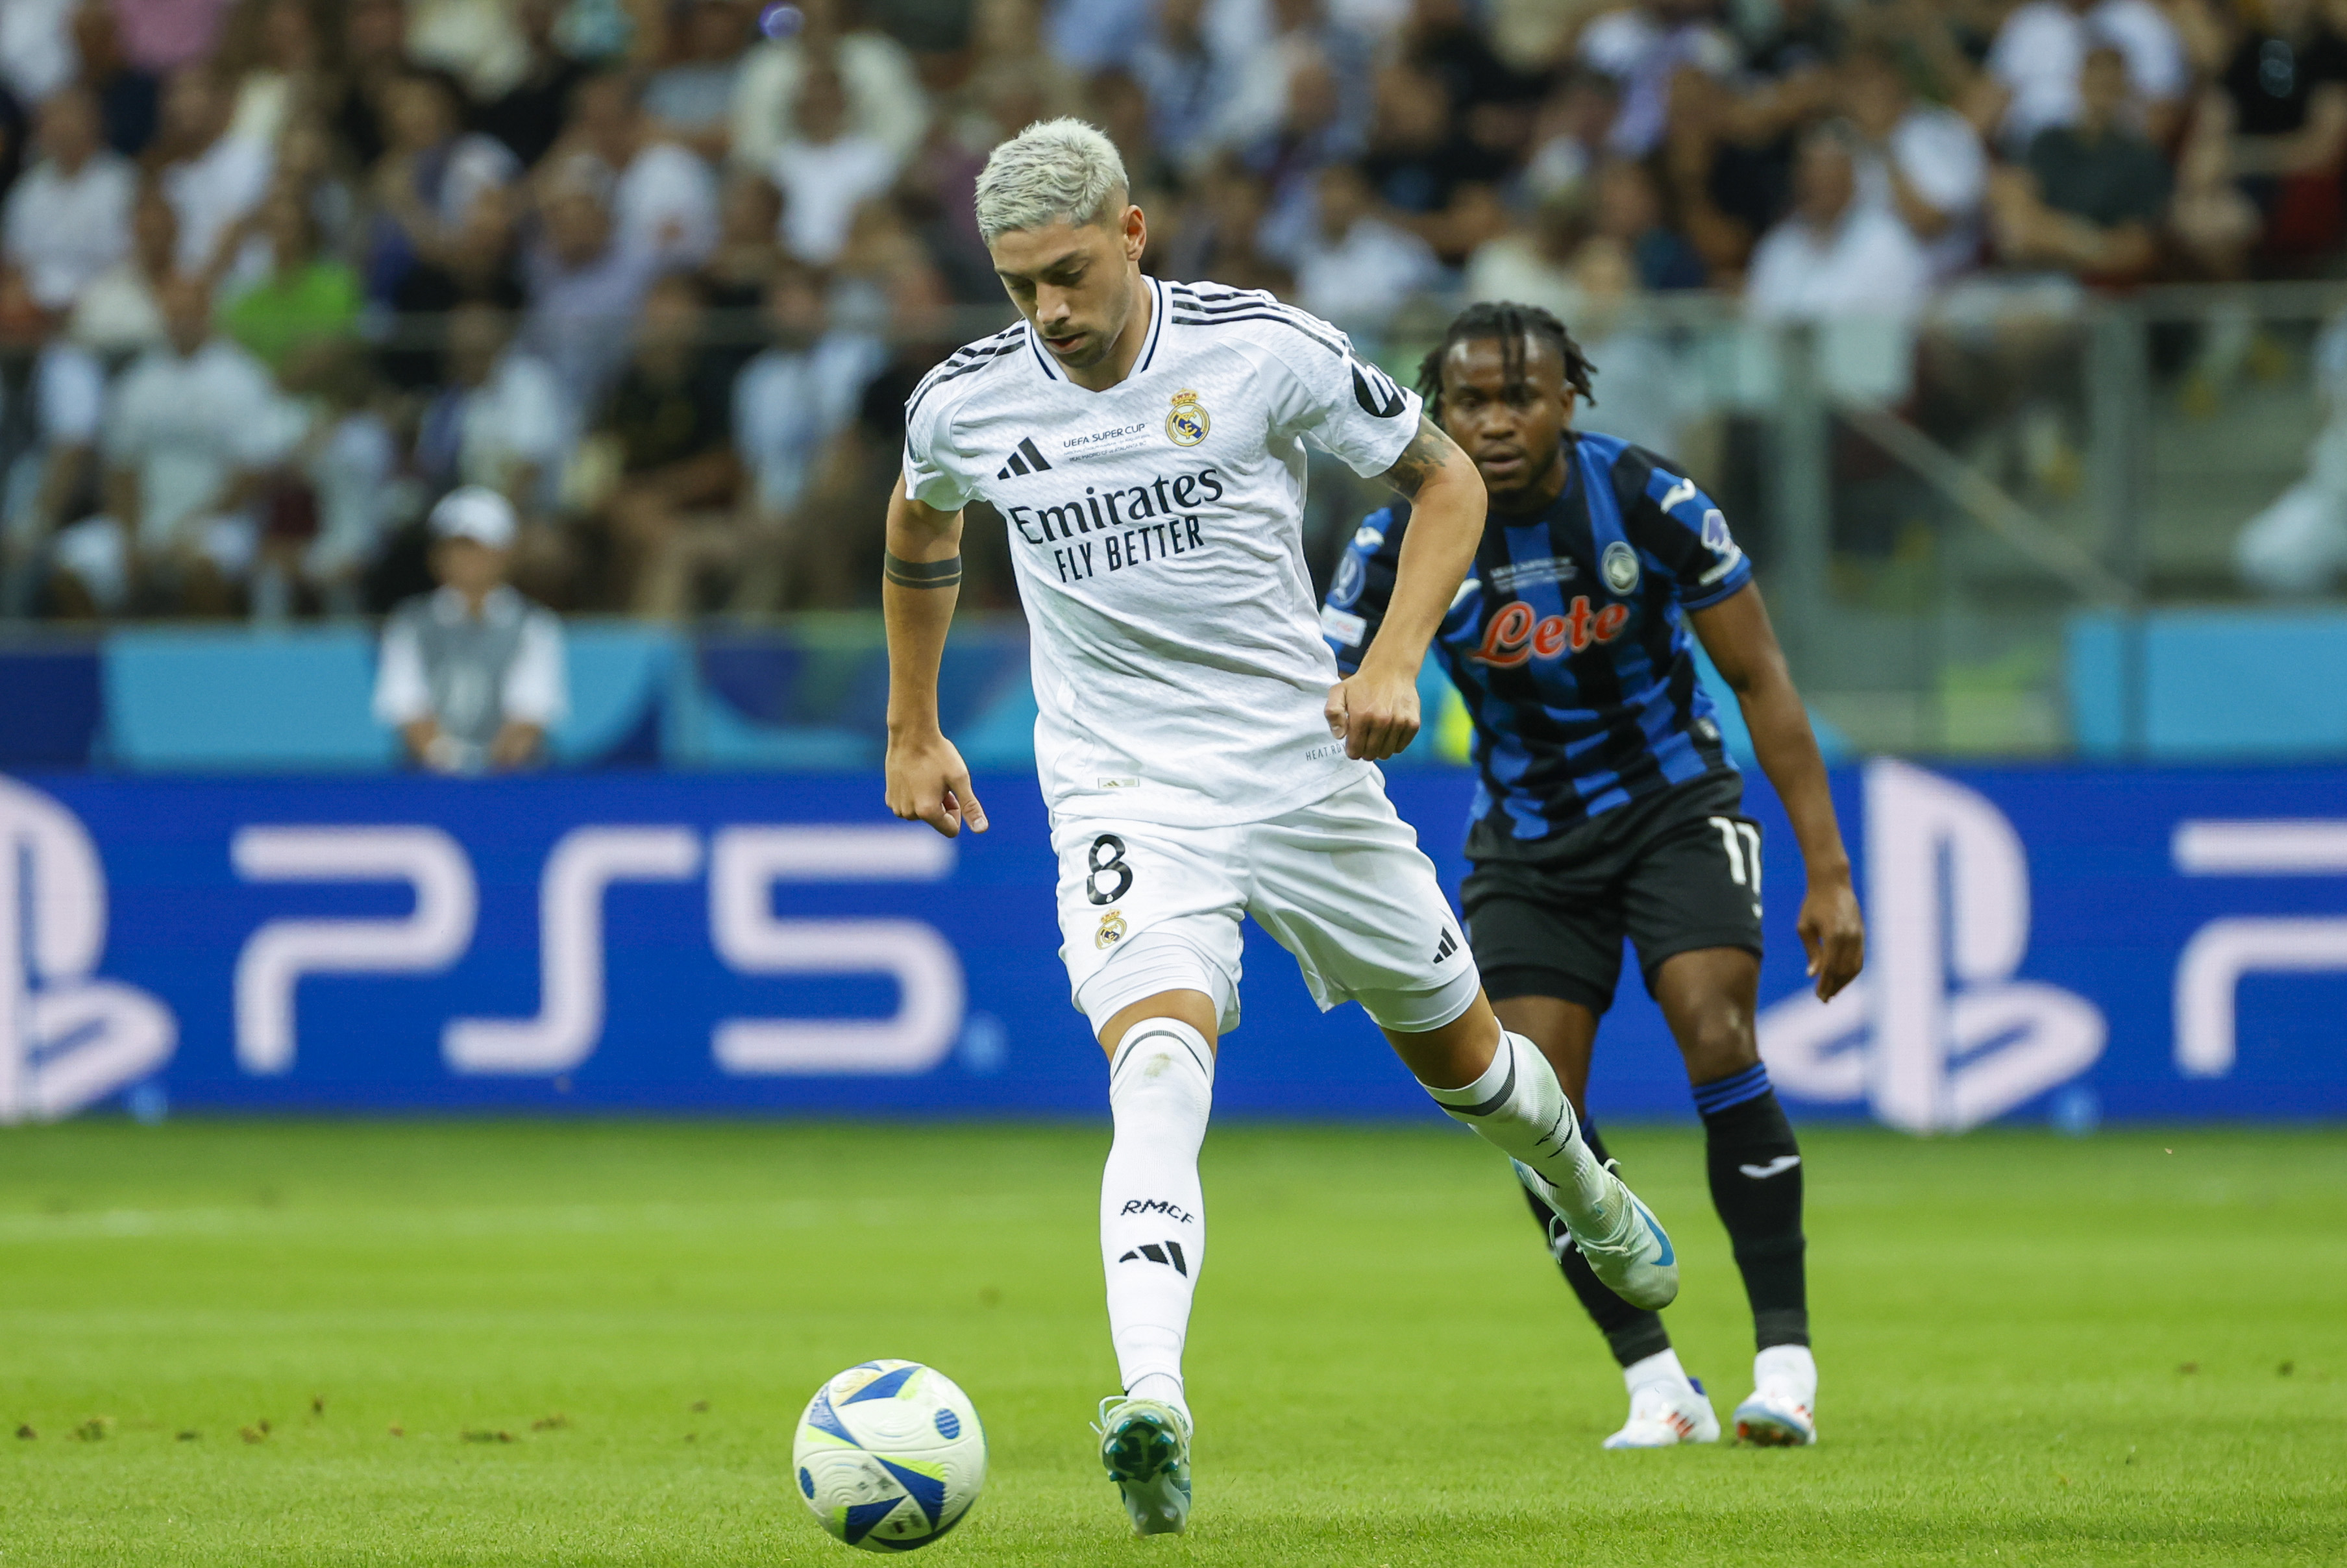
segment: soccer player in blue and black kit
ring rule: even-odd
[[[1821,999],[1845,987],[1862,965],[1863,928],[1822,760],[1745,558],[1711,498],[1651,452],[1570,427],[1576,401],[1591,397],[1591,365],[1561,322],[1537,307],[1479,303],[1460,315],[1420,368],[1419,390],[1449,435],[1479,465],[1491,501],[1479,556],[1435,643],[1471,715],[1478,775],[1462,895],[1473,953],[1501,1022],[1538,1044],[1580,1110],[1599,1019],[1613,1001],[1626,936],[1682,1052],[1706,1132],[1709,1184],[1747,1286],[1758,1338],[1754,1392],[1735,1412],[1738,1438],[1766,1444],[1815,1440],[1816,1367],[1808,1342],[1799,1149],[1758,1054],[1754,1026],[1762,933],[1758,825],[1740,813],[1742,786],[1696,671],[1690,630],[1738,698],[1758,758],[1785,805],[1804,857],[1809,884],[1796,925]],[[1624,1369],[1631,1415],[1609,1448],[1717,1440],[1721,1427],[1706,1397],[1680,1366],[1658,1315],[1628,1305],[1596,1279],[1545,1204],[1531,1199],[1553,1254]],[[1322,625],[1348,671],[1378,631],[1410,516],[1399,502],[1367,518],[1338,564]]]

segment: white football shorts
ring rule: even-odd
[[[1052,843],[1060,861],[1058,904],[1072,1000],[1098,1030],[1124,1007],[1168,989],[1199,989],[1215,999],[1223,1032],[1237,1027],[1243,917],[1250,916],[1293,955],[1322,1010],[1357,999],[1380,1026],[1414,1033],[1440,1027],[1464,1013],[1480,990],[1479,974],[1430,861],[1418,847],[1416,832],[1395,813],[1377,776],[1359,778],[1326,798],[1269,820],[1209,828],[1176,828],[1112,816],[1062,817],[1055,822]]]

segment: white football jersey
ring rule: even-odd
[[[1420,400],[1355,354],[1341,331],[1262,292],[1149,280],[1150,333],[1129,376],[1102,393],[1075,386],[1024,323],[959,350],[930,374],[907,403],[905,482],[908,494],[944,512],[982,497],[1004,517],[1031,633],[1039,773],[1054,814],[1138,816],[1176,826],[1262,821],[1323,797],[1371,770],[1330,736],[1322,710],[1339,675],[1320,628],[1301,543],[1307,435],[1367,477],[1389,469],[1417,431]]]

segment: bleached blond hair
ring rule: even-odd
[[[1063,118],[1033,123],[993,149],[976,184],[976,214],[982,239],[989,243],[1001,233],[1045,227],[1057,222],[1082,225],[1098,222],[1121,210],[1129,184],[1125,169],[1117,149],[1099,128],[1078,118]]]

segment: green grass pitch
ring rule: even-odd
[[[762,1123],[177,1122],[156,1129],[97,1121],[0,1136],[0,1564],[846,1564],[791,1491],[786,1460],[796,1413],[822,1377],[877,1355],[929,1360],[965,1384],[989,1423],[994,1473],[971,1521],[927,1556],[935,1564],[2156,1563],[2347,1562],[2347,1132],[2116,1131],[2078,1142],[2023,1131],[1925,1143],[1855,1129],[1809,1133],[1812,1292],[1824,1381],[1818,1449],[1600,1452],[1624,1406],[1618,1378],[1542,1254],[1501,1162],[1448,1125],[1376,1131],[1222,1126],[1206,1145],[1212,1244],[1191,1343],[1200,1505],[1190,1536],[1135,1542],[1092,1456],[1086,1419],[1112,1382],[1095,1245],[1099,1129]],[[1612,1140],[1681,1245],[1685,1290],[1671,1326],[1724,1414],[1748,1388],[1748,1324],[1690,1132],[1619,1129]]]

